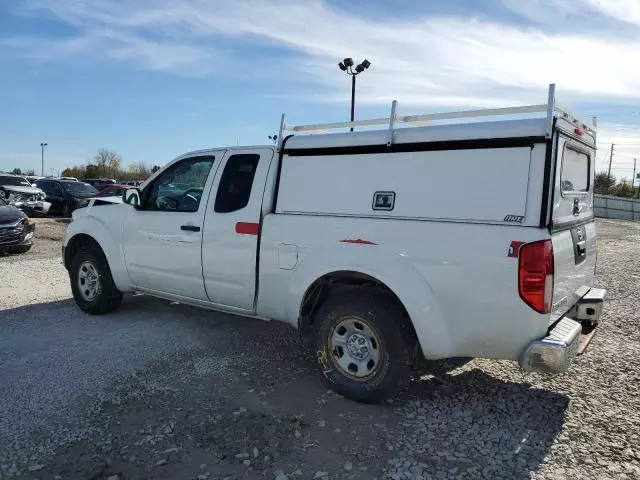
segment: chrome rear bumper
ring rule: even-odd
[[[559,373],[567,371],[570,365],[578,354],[582,353],[589,343],[594,333],[602,312],[606,290],[592,288],[575,306],[568,314],[569,316],[563,318],[555,324],[544,338],[531,342],[525,349],[519,359],[519,364],[525,371],[549,373]],[[586,334],[581,340],[584,325],[587,329]]]
[[[579,322],[565,317],[556,323],[546,337],[532,342],[526,347],[519,360],[519,364],[524,370],[532,372],[553,373],[559,373],[567,371],[570,365],[577,355],[579,345],[582,326]]]

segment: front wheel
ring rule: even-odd
[[[87,244],[79,247],[71,262],[69,272],[73,297],[79,307],[87,313],[96,315],[108,313],[117,309],[121,304],[123,295],[115,286],[106,258],[99,246],[92,244]]]
[[[331,298],[321,307],[315,320],[316,326],[316,349],[318,361],[329,387],[338,393],[354,400],[367,403],[377,403],[388,399],[394,395],[402,383],[408,378],[410,371],[409,337],[406,333],[409,320],[403,310],[389,297],[359,293],[348,293]]]

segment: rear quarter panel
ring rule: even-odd
[[[549,317],[536,313],[519,298],[517,287],[518,259],[509,256],[511,241],[528,242],[548,238],[549,234],[545,229],[447,222],[373,219],[302,215],[270,214],[264,218],[261,241],[258,314],[296,325],[302,299],[308,287],[319,277],[332,271],[351,270],[365,273],[383,282],[396,293],[410,315],[426,357],[431,359],[462,356],[516,359],[527,343],[546,334]],[[278,253],[284,244],[289,253],[293,245],[297,252],[297,261],[294,266],[280,264]],[[341,243],[345,239],[361,239],[376,243],[372,245]]]

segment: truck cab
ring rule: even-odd
[[[133,284],[140,291],[179,300],[210,303],[226,310],[251,314],[255,313],[256,269],[259,230],[266,177],[274,155],[273,148],[252,148],[202,151],[183,156],[175,161],[149,182],[141,192],[140,205],[126,210],[122,240],[127,272]]]

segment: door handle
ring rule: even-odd
[[[179,228],[181,228],[181,230],[186,231],[198,232],[200,231],[200,227],[199,226],[191,225],[183,225]]]
[[[583,206],[578,198],[576,198],[574,199],[573,210],[573,214],[574,216],[578,216],[580,214],[583,207]]]

